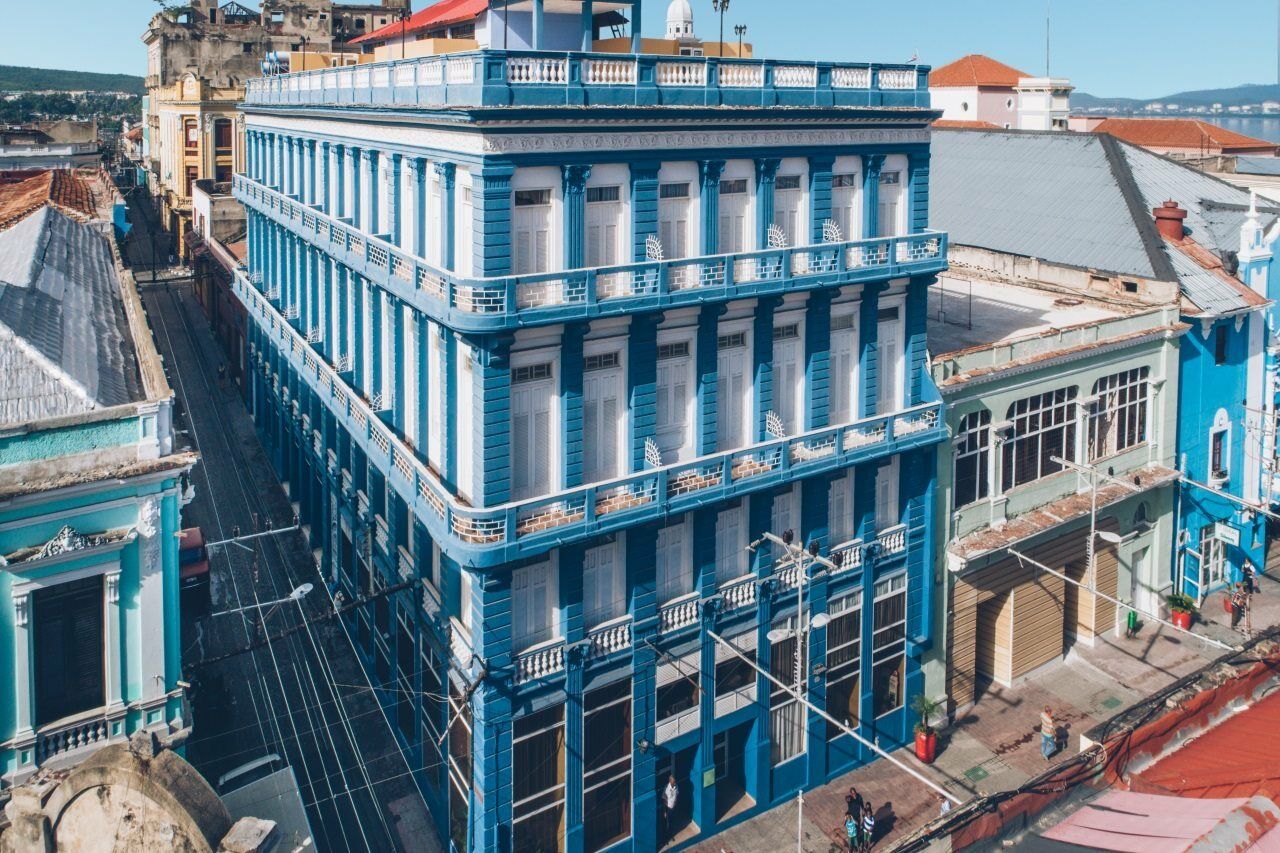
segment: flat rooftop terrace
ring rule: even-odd
[[[1021,285],[974,280],[959,281],[942,278],[929,292],[928,340],[930,350],[935,359],[997,344],[1040,335],[1050,331],[1123,317],[1131,313],[1114,304],[1076,294],[1065,294]]]

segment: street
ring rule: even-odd
[[[193,684],[194,730],[186,755],[212,784],[229,770],[266,755],[279,754],[294,768],[318,850],[437,849],[424,802],[339,619],[323,618],[333,607],[303,535],[295,530],[210,549],[211,615],[184,626],[184,666]],[[197,496],[184,512],[183,527],[201,526],[207,542],[293,526],[293,511],[270,466],[237,392],[217,375],[222,359],[199,307],[179,271],[169,271],[154,287],[142,282],[143,299],[178,402],[179,428],[202,455],[192,479]],[[136,270],[150,263],[153,214],[144,200],[135,206],[129,253]],[[272,607],[306,582],[314,586],[306,596]],[[270,639],[295,627],[302,628],[278,639]],[[263,639],[257,649],[235,653]]]

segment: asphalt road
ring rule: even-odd
[[[211,616],[185,621],[183,661],[193,683],[193,729],[186,756],[212,783],[228,770],[270,753],[283,755],[294,770],[319,851],[439,850],[425,805],[339,619],[322,619],[252,651],[206,664],[200,664],[331,612],[332,604],[302,533],[292,531],[211,549]],[[160,273],[170,282],[148,287],[149,275],[141,274],[144,304],[178,402],[180,437],[199,450],[202,459],[192,476],[197,496],[184,512],[183,526],[201,526],[208,541],[293,525],[293,511],[270,466],[236,389],[219,383],[220,352],[180,268]],[[135,229],[128,245],[134,265],[148,265],[154,216],[144,203],[133,206]],[[271,606],[305,582],[315,586],[304,599]]]

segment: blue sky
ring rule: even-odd
[[[1088,0],[1054,0],[1053,72],[1070,77],[1079,89],[1099,95],[1155,97],[1182,90],[1276,81],[1276,0]],[[1043,73],[1045,0],[731,0],[725,28],[744,23],[759,55],[782,58],[905,61],[917,50],[923,62],[937,66],[969,52],[985,53],[1030,73]],[[154,0],[56,0],[49,4],[8,2],[0,63],[144,75],[146,50],[138,38],[157,7]],[[705,39],[717,39],[718,21],[708,0],[692,0],[698,33]],[[648,0],[645,33],[662,31],[666,0]],[[415,9],[424,7],[429,0],[414,0]]]

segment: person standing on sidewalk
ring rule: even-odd
[[[1244,587],[1242,583],[1237,583],[1232,591],[1230,595],[1231,621],[1231,628],[1238,631],[1238,626],[1244,614],[1245,602],[1245,598]]]
[[[875,812],[870,802],[867,802],[864,806],[862,821],[862,827],[861,850],[870,852],[874,844],[875,826]]]
[[[1056,751],[1057,733],[1057,725],[1050,706],[1046,705],[1040,715],[1040,731],[1042,739],[1042,751],[1045,761],[1049,760]]]
[[[679,794],[679,789],[674,775],[669,775],[668,782],[663,790],[662,799],[663,832],[662,845],[667,843],[672,839],[675,820],[675,816]]]
[[[1251,561],[1246,559],[1243,564],[1242,569],[1242,580],[1244,587],[1245,594],[1249,596],[1253,595],[1257,590],[1256,583],[1256,571]]]

